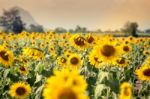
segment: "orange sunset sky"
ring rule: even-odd
[[[143,30],[144,29],[150,28],[150,0],[0,0],[0,14],[1,16],[3,10],[1,9],[8,9],[15,6],[18,6],[30,12],[36,21],[38,23],[42,25],[47,28],[51,28],[52,29],[56,27],[63,27],[67,29],[71,28],[75,28],[76,25],[84,26],[91,30],[94,29],[100,29],[105,30],[112,29],[112,30],[121,28],[127,21],[134,21],[138,22],[139,26],[139,28]]]

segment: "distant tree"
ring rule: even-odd
[[[67,32],[67,30],[61,27],[57,27],[54,31],[54,32],[59,33],[63,33]]]
[[[139,36],[137,34],[138,26],[137,22],[127,22],[124,26],[122,30],[124,32],[135,37]]]
[[[82,27],[78,25],[77,25],[74,32],[76,33],[80,32],[85,33],[89,32],[88,31],[86,27]]]
[[[146,29],[145,31],[146,33],[150,33],[150,29]]]
[[[3,27],[5,32],[12,32],[19,33],[23,31],[25,24],[23,24],[23,23],[20,16],[19,15],[19,11],[16,9],[13,8],[7,11],[8,10],[5,10],[3,12],[3,14],[0,18],[0,26],[2,26]]]
[[[70,34],[71,33],[72,33],[76,32],[72,29],[69,29]]]
[[[37,25],[31,24],[29,30],[27,31],[32,32],[44,32],[43,26],[39,25]]]
[[[12,31],[15,33],[20,33],[24,30],[24,26],[23,22],[22,22],[20,17],[18,17],[20,16],[16,17],[14,21],[12,23]]]
[[[97,31],[93,31],[96,33],[100,33],[104,32],[100,29],[95,30]]]

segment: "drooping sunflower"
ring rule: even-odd
[[[27,84],[24,82],[16,82],[18,83],[14,83],[14,84],[10,86],[9,93],[11,96],[16,98],[23,99],[27,97],[28,97],[31,92],[31,88],[29,84]]]
[[[83,49],[87,48],[87,44],[88,44],[85,38],[80,34],[76,34],[72,36],[70,41],[71,41],[72,46],[73,46],[80,50]]]
[[[114,41],[113,43],[110,42],[106,42],[106,41],[102,43],[100,43],[96,46],[95,46],[93,50],[94,52],[95,53],[96,53],[99,59],[100,60],[101,60],[106,63],[110,63],[114,61],[114,59],[118,57],[122,54],[122,49],[121,51],[120,46],[116,46]]]
[[[119,99],[131,99],[132,97],[132,86],[127,82],[125,82],[121,84],[120,89],[120,94]]]
[[[14,58],[13,53],[4,47],[2,46],[0,46],[0,63],[6,67],[11,66],[12,62],[13,64]]]
[[[150,64],[146,64],[140,67],[140,68],[135,71],[136,76],[137,74],[138,79],[146,81],[150,81]]]
[[[24,48],[23,51],[23,55],[27,57],[29,57],[35,60],[39,60],[44,58],[44,54],[43,54],[42,50],[35,48]]]
[[[82,63],[81,57],[77,54],[71,54],[69,58],[68,59],[68,67],[74,68],[78,68],[81,67]]]
[[[43,91],[43,95],[44,99],[88,99],[88,95],[87,97],[86,92],[87,85],[85,81],[82,76],[81,76],[77,70],[72,71],[68,69],[64,69],[61,71],[56,70],[54,73],[55,75],[47,79],[47,81],[45,87]],[[57,82],[61,83],[59,84],[55,83]]]
[[[89,34],[86,36],[86,40],[89,44],[93,44],[95,41],[95,37],[93,35]]]

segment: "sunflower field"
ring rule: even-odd
[[[19,34],[10,33],[6,33],[0,32],[0,99],[150,99],[150,38],[143,37],[141,38],[135,38],[131,36],[127,37],[114,37],[110,35],[95,35],[91,33],[83,34],[85,33],[78,33],[74,34],[68,33],[64,33],[60,34],[52,32],[40,33],[33,33],[23,32]]]

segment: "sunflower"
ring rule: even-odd
[[[132,36],[128,36],[127,40],[131,43],[134,43],[135,42],[135,38]]]
[[[91,52],[88,57],[88,59],[91,65],[95,66],[97,69],[99,67],[101,62],[98,57],[96,53],[92,52]]]
[[[145,64],[145,65],[140,67],[140,68],[135,71],[135,73],[138,77],[138,79],[146,81],[150,81],[150,65],[149,67],[150,64]]]
[[[99,43],[99,45],[95,46],[93,50],[96,55],[97,53],[97,55],[99,59],[100,60],[106,63],[110,63],[114,61],[113,60],[122,54],[122,49],[121,51],[120,46],[116,46],[114,41],[113,43],[110,42],[102,42],[104,43]]]
[[[14,58],[13,53],[4,47],[2,46],[0,46],[0,63],[7,67],[11,65],[12,65],[12,64],[14,60]]]
[[[80,49],[85,49],[87,47],[87,43],[85,38],[81,35],[80,34],[76,34],[72,36],[71,39],[71,44],[77,48]]]
[[[33,59],[35,60],[39,60],[44,58],[44,54],[43,54],[42,50],[35,48],[24,48],[23,51],[23,55]]]
[[[122,43],[121,48],[124,53],[128,53],[132,51],[132,49],[131,45],[127,44],[123,44]]]
[[[43,91],[43,95],[44,99],[88,99],[88,97],[86,95],[86,90],[87,86],[86,82],[83,78],[83,76],[80,76],[79,72],[76,70],[72,71],[68,69],[62,69],[62,71],[57,71],[59,70],[54,71],[54,73],[55,75],[47,79],[47,81],[45,87]],[[55,83],[57,82],[60,82],[60,84]]]
[[[129,63],[130,62],[123,58],[117,58],[114,64],[118,65],[120,67],[126,67]]]
[[[86,41],[90,44],[94,43],[95,39],[95,37],[93,35],[89,34],[86,36]]]
[[[150,51],[146,50],[144,50],[143,53],[145,56],[149,56],[150,55]]]
[[[129,83],[125,82],[123,83],[122,83],[120,87],[121,91],[120,92],[120,98],[118,99],[131,99],[132,95],[132,87]]]
[[[59,65],[64,66],[66,65],[67,61],[67,59],[65,57],[61,56],[57,58],[57,61]]]
[[[18,83],[14,83],[14,84],[10,86],[9,94],[13,97],[17,98],[22,99],[26,98],[31,92],[31,88],[29,84],[27,84],[24,82],[16,82]]]
[[[68,59],[68,66],[72,68],[77,68],[81,67],[82,63],[80,56],[77,54],[71,54],[69,58]]]
[[[64,54],[66,57],[70,57],[70,55],[74,52],[72,51],[69,49],[68,51],[68,48],[65,52],[64,50]]]
[[[28,72],[28,68],[25,66],[20,66],[19,68],[19,72],[22,74],[26,75]]]

